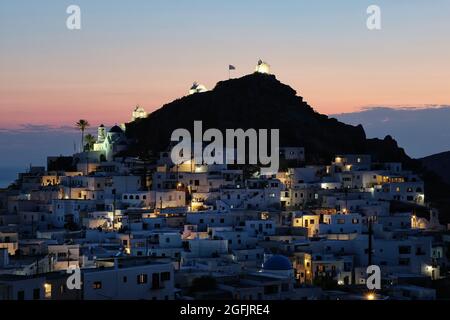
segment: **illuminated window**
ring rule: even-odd
[[[97,290],[102,288],[102,282],[100,281],[96,281],[92,284],[94,285],[92,286],[94,290]]]
[[[47,283],[43,285],[45,286],[44,287],[45,299],[51,299],[52,287],[52,285]]]
[[[137,277],[137,283],[139,284],[143,284],[147,283],[147,274],[139,274]]]

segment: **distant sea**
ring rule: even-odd
[[[0,167],[0,188],[5,188],[8,186],[17,179],[17,176],[19,172],[23,172],[27,168],[21,167]]]

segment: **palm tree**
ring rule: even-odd
[[[87,120],[81,119],[76,123],[77,130],[78,129],[80,130],[82,134],[81,141],[81,151],[83,151],[84,145],[84,132],[86,128],[90,126],[89,122]]]
[[[92,151],[94,143],[96,142],[96,138],[91,134],[87,134],[84,139],[86,141],[85,150],[88,151]]]

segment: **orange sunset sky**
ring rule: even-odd
[[[394,106],[450,103],[450,41],[449,1],[436,0],[431,7],[427,1],[375,1],[382,9],[382,30],[370,31],[366,28],[367,8],[373,1],[299,1],[196,1],[50,1],[0,1],[0,129],[15,128],[25,124],[71,125],[80,118],[87,118],[92,125],[121,123],[129,120],[133,105],[140,104],[149,112],[185,94],[194,80],[210,89],[219,81],[228,78],[228,63],[237,67],[231,76],[236,77],[252,72],[259,57],[268,62],[278,79],[291,86],[319,112],[329,114],[356,111],[365,106],[378,105]],[[66,29],[66,7],[74,2],[81,7],[82,29],[74,31]]]

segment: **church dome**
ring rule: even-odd
[[[270,270],[274,271],[285,270],[292,270],[292,265],[289,259],[286,257],[282,255],[274,255],[264,262],[263,267],[264,270]]]
[[[123,133],[123,130],[118,126],[116,125],[112,127],[109,131],[111,133]]]

